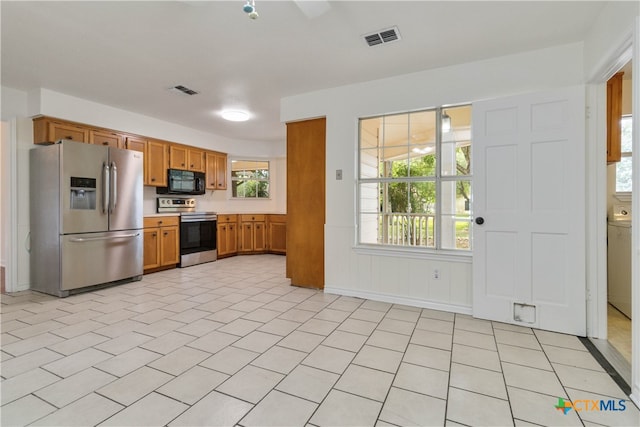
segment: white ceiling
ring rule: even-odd
[[[331,1],[328,12],[314,18],[307,17],[294,1],[255,0],[260,19],[250,20],[242,10],[243,0],[228,1],[94,2],[1,2],[2,85],[24,90],[42,87],[231,138],[260,141],[280,141],[285,139],[285,126],[279,120],[280,98],[287,96],[332,87],[583,40],[605,2],[583,1],[513,1],[507,2],[467,1]],[[402,40],[369,48],[360,36],[397,25]],[[254,119],[243,123],[224,122],[217,114],[226,107],[250,109]],[[201,93],[191,97],[166,90],[179,83]]]

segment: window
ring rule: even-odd
[[[472,198],[471,141],[470,131],[471,119],[471,105],[433,109],[361,119],[359,125],[358,224],[358,243],[365,245],[380,245],[467,251],[471,249],[471,202]]]
[[[268,161],[246,160],[231,160],[231,176],[232,198],[269,198],[269,180],[270,174]]]
[[[622,116],[621,123],[621,160],[616,163],[616,192],[632,192],[632,116]]]

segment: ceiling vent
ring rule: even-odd
[[[397,27],[393,27],[387,29],[381,30],[377,32],[363,36],[365,41],[370,47],[382,44],[384,44],[400,40],[400,35]]]
[[[195,95],[199,93],[199,92],[193,90],[186,87],[182,85],[177,85],[169,89],[172,91],[178,91],[188,95]]]

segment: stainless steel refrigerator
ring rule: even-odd
[[[68,296],[73,291],[92,286],[140,279],[143,273],[143,157],[140,152],[69,141],[60,141],[59,143],[30,150],[30,213],[31,289],[62,297]]]

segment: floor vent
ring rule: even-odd
[[[370,34],[364,35],[363,37],[368,46],[374,46],[388,43],[400,40],[400,35],[397,27],[394,27],[386,29]]]
[[[175,91],[179,91],[185,94],[190,95],[195,95],[199,93],[199,92],[193,90],[186,87],[182,85],[177,85],[173,87],[169,90]]]

